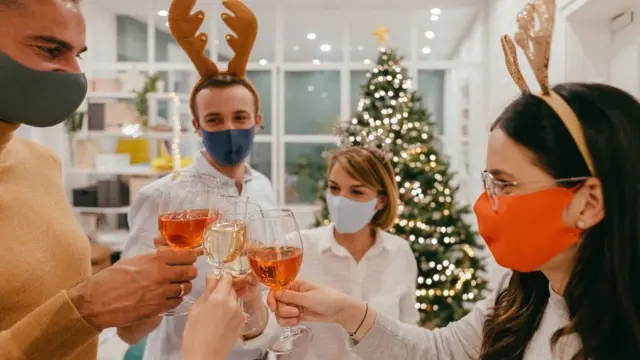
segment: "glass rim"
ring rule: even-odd
[[[272,220],[289,216],[293,216],[293,211],[288,208],[283,208],[281,209],[273,209],[261,210],[258,215],[258,211],[253,213],[248,216],[248,220]]]

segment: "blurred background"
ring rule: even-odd
[[[294,210],[303,228],[313,223],[319,181],[325,177],[322,152],[338,144],[332,130],[336,122],[349,120],[361,95],[366,72],[374,66],[378,51],[374,30],[388,29],[388,46],[403,56],[415,89],[423,96],[423,103],[436,123],[439,147],[457,173],[455,180],[461,189],[458,201],[471,205],[482,189],[478,170],[483,166],[488,127],[509,101],[519,94],[504,66],[499,36],[516,30],[515,17],[526,1],[520,0],[244,0],[258,16],[260,27],[257,41],[251,56],[248,76],[260,93],[265,127],[257,136],[249,164],[271,179],[280,203]],[[19,134],[53,147],[64,161],[64,182],[77,214],[93,238],[117,252],[127,238],[126,216],[131,199],[140,187],[172,169],[171,143],[179,143],[180,154],[186,163],[201,146],[192,129],[187,97],[198,77],[187,57],[172,37],[167,26],[168,0],[83,0],[82,5],[87,21],[88,50],[81,63],[91,85],[85,102],[74,117],[58,127],[46,129],[20,127]],[[551,81],[596,81],[609,83],[640,96],[640,26],[634,11],[640,9],[640,0],[559,0],[551,63]],[[207,54],[224,69],[232,54],[223,37],[229,31],[220,20],[221,1],[198,0],[196,6],[208,15],[201,29],[209,35]],[[503,270],[491,263],[487,275],[492,283],[499,278]],[[532,80],[532,74],[525,68],[525,77]]]

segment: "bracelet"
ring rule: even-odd
[[[350,337],[354,337],[363,324],[367,316],[368,312],[368,302],[365,302],[365,313],[359,325],[353,333],[349,333]]]

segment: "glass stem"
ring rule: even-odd
[[[213,270],[213,273],[217,280],[220,280],[224,274],[224,271],[222,266],[215,266]]]
[[[282,339],[286,339],[294,335],[295,333],[295,329],[292,327],[284,327],[281,337]]]
[[[247,323],[249,314],[246,313],[244,309],[243,301],[242,297],[241,297],[237,299],[238,306],[239,306],[241,310],[244,315],[245,319],[245,323],[246,321]]]

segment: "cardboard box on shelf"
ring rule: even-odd
[[[120,154],[128,154],[130,157],[130,163],[133,164],[149,163],[150,159],[149,150],[149,143],[148,139],[119,139],[116,148],[116,152]]]
[[[93,139],[79,139],[74,142],[73,159],[73,163],[75,168],[84,169],[90,169],[94,168],[95,160],[96,155],[100,154],[101,150],[100,145]]]
[[[131,103],[123,101],[119,101],[115,102],[105,103],[104,111],[105,123],[105,130],[119,130],[128,125],[133,124],[141,124],[142,122],[140,117],[133,105]]]
[[[98,206],[103,207],[121,207],[129,205],[129,188],[127,184],[119,179],[113,180],[99,180],[97,183],[97,198]]]

